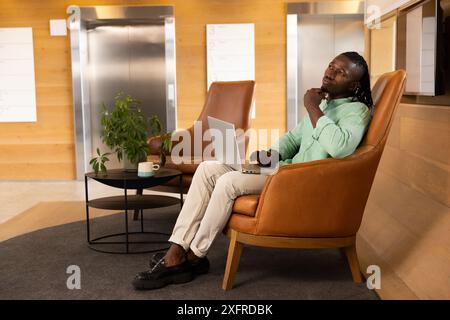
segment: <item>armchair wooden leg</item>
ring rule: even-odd
[[[230,242],[229,246],[227,259],[225,272],[222,286],[223,290],[231,290],[236,272],[238,268],[240,257],[242,252],[243,244],[237,241],[238,231],[231,230],[230,238]]]
[[[347,258],[348,262],[352,275],[353,281],[356,283],[361,283],[362,281],[362,277],[359,263],[356,250],[356,245],[354,244],[351,246],[342,248],[342,250],[345,254]]]
[[[140,210],[134,210],[133,220],[135,220],[135,221],[139,219],[139,216]],[[142,195],[143,193],[143,189],[137,189],[136,194],[137,195]]]

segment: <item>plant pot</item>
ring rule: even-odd
[[[128,158],[126,154],[124,154],[123,159],[123,170],[126,172],[137,172],[138,170],[138,163],[132,163]]]

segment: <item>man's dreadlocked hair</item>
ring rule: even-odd
[[[363,70],[363,75],[359,81],[359,85],[354,92],[354,96],[355,100],[363,103],[370,109],[372,116],[374,109],[373,102],[371,93],[370,78],[368,66],[364,58],[356,52],[346,52],[341,54],[345,56]]]

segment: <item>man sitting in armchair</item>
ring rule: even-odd
[[[370,77],[366,60],[356,52],[347,52],[339,55],[332,60],[325,71],[321,88],[312,88],[304,94],[304,104],[308,113],[298,126],[288,132],[268,151],[259,151],[252,155],[262,165],[275,165],[272,163],[263,163],[262,159],[277,159],[281,165],[324,159],[329,157],[343,158],[352,154],[360,143],[369,125],[373,106],[370,85]],[[156,289],[172,283],[182,283],[190,281],[200,274],[208,272],[209,264],[206,256],[215,238],[224,228],[229,218],[235,198],[247,194],[260,194],[264,186],[267,175],[242,174],[227,165],[212,161],[205,161],[200,164],[195,173],[183,207],[178,218],[169,241],[171,245],[168,251],[155,254],[152,258],[149,270],[137,274],[133,282],[135,289]]]

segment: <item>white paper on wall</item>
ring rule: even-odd
[[[408,75],[406,85],[406,92],[415,93],[419,93],[421,90],[421,69],[420,71],[422,54],[422,7],[418,7],[407,14],[406,37],[406,68]]]
[[[32,122],[36,121],[36,107],[35,84],[34,59],[33,51],[32,28],[0,28],[0,122]]]
[[[208,90],[212,82],[219,81],[228,81],[255,80],[255,55],[254,32],[254,24],[207,24],[207,88]],[[252,119],[256,115],[255,105],[252,106]]]
[[[421,81],[421,92],[434,95],[435,93],[435,52],[436,48],[435,44],[436,34],[436,17],[423,17],[422,22],[422,46]]]

